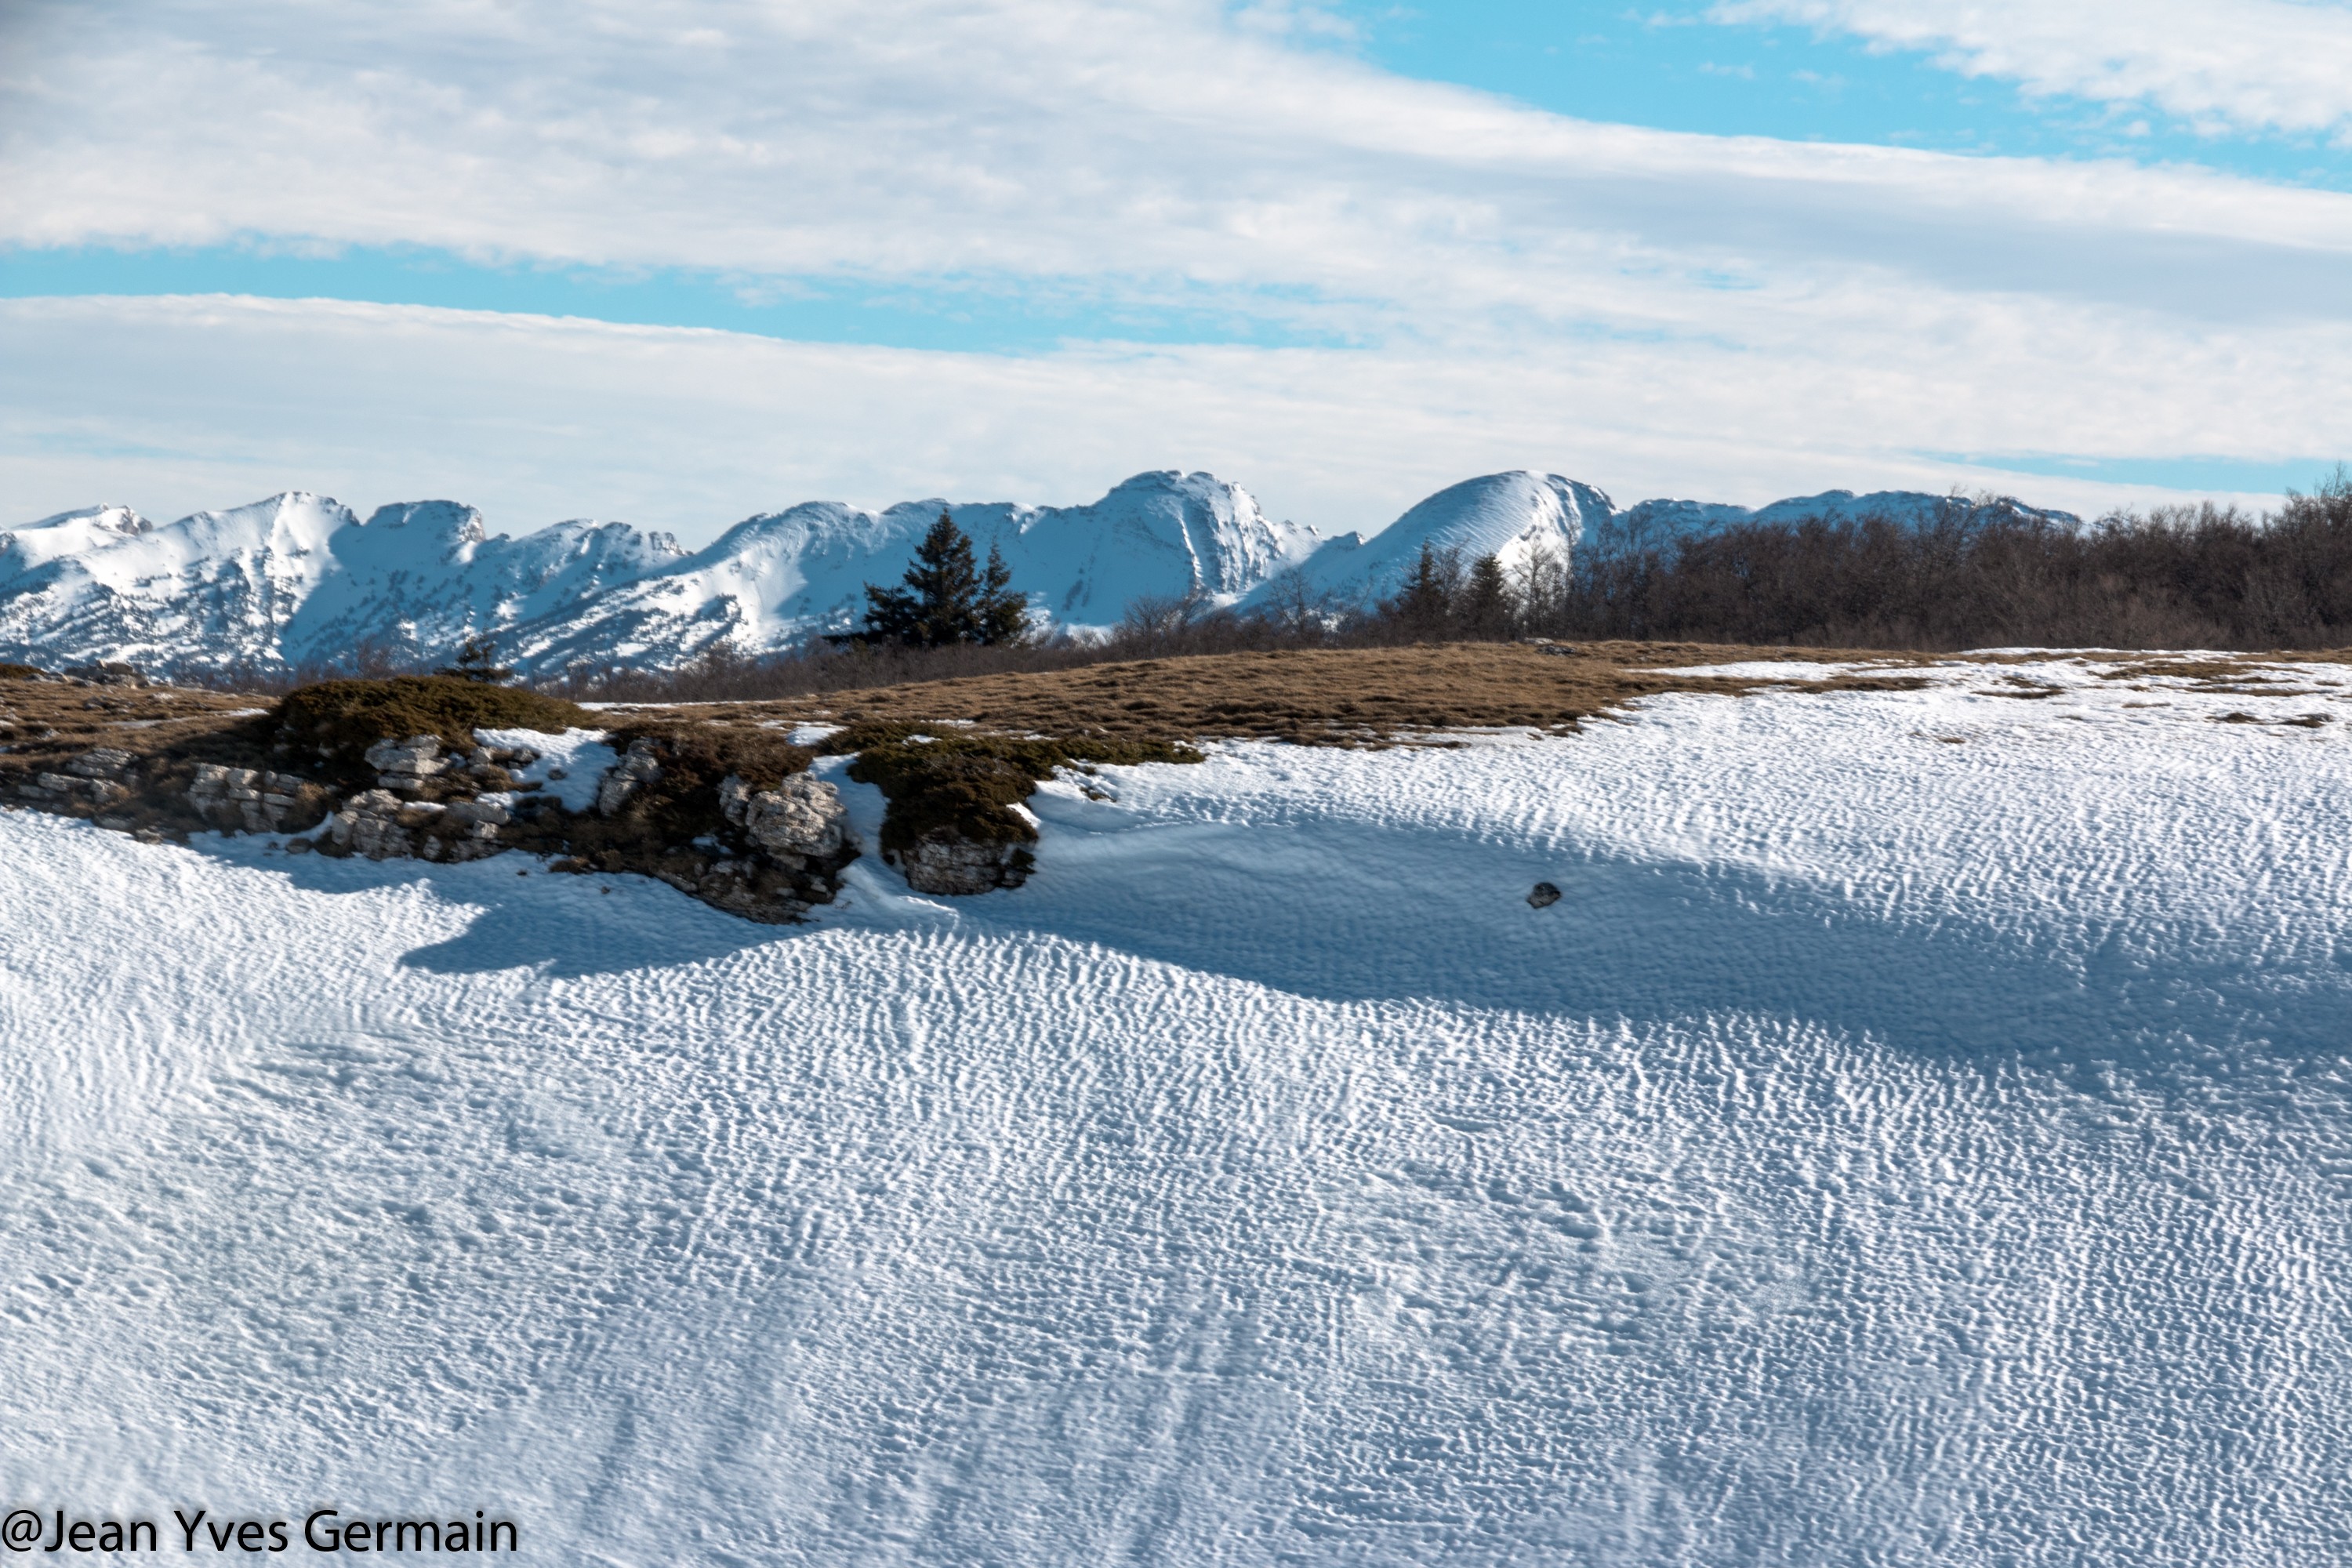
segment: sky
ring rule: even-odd
[[[735,519],[809,499],[1084,501],[1143,469],[1213,470],[1324,532],[1379,527],[1437,488],[1501,468],[1562,472],[1613,495],[1759,502],[1833,488],[1996,491],[2090,513],[2212,497],[2257,508],[2322,480],[2352,444],[2352,4],[2310,0],[1653,0],[1648,3],[1095,0],[19,0],[0,9],[0,527],[105,500],[165,518],[301,488],[355,505],[446,496],[516,532],[569,517],[615,518],[705,542]]]

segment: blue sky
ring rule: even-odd
[[[2204,165],[2263,180],[2345,189],[2352,160],[2326,136],[2266,130],[2209,133],[2147,101],[2105,103],[2068,94],[2029,97],[2012,81],[1964,75],[1923,49],[1885,47],[1850,34],[1782,22],[1721,19],[1713,5],[1665,0],[1638,6],[1586,0],[1449,0],[1444,5],[1412,6],[1357,1],[1338,9],[1357,35],[1342,45],[1400,74],[1477,87],[1565,115],[1713,134],[1916,147],[1963,153],[2127,160]]]
[[[1927,149],[1962,154],[2107,160],[2206,167],[2267,182],[2342,189],[2352,175],[2352,153],[2323,137],[2263,130],[2204,132],[2146,102],[2105,104],[2069,95],[2029,98],[2011,81],[1968,77],[1918,49],[1890,48],[1817,26],[1725,19],[1690,0],[1635,6],[1597,0],[1459,0],[1422,6],[1350,0],[1326,12],[1339,26],[1302,40],[1408,78],[1474,88],[1577,119],[1714,135]],[[682,267],[593,268],[521,259],[495,264],[425,246],[336,246],[310,255],[266,234],[225,245],[182,247],[13,247],[0,251],[0,296],[232,292],[295,300],[311,296],[740,331],[797,340],[997,352],[1039,350],[1070,339],[1274,343],[1342,342],[1249,301],[1122,297],[1086,280],[948,274],[877,284],[835,274],[788,278]]]
[[[1549,467],[1635,494],[1750,500],[1822,488],[2014,489],[2080,509],[2309,486],[2352,449],[2339,395],[2352,233],[2352,7],[2331,0],[2086,0],[2061,11],[2016,0],[1659,0],[1652,5],[1185,0],[655,1],[509,7],[42,1],[0,23],[14,73],[0,80],[0,486],[15,516],[114,488],[168,510],[241,482],[462,491],[531,515],[614,510],[705,536],[733,509],[830,493],[880,502],[923,491],[1066,501],[1144,467],[1217,468],[1318,526],[1375,526],[1436,485],[1485,467]],[[288,364],[341,363],[325,395],[288,391]],[[55,356],[89,356],[110,374],[50,375]]]

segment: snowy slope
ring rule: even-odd
[[[101,505],[44,519],[0,534],[0,584],[58,558],[78,555],[110,545],[148,531],[152,525],[131,508]]]
[[[1830,492],[1757,510],[1654,500],[1619,512],[1599,489],[1561,477],[1516,471],[1475,478],[1424,500],[1381,531],[1322,541],[1310,530],[1269,519],[1248,491],[1212,474],[1138,474],[1094,503],[1067,507],[910,500],[875,513],[836,502],[811,502],[740,521],[707,548],[686,555],[671,537],[611,522],[568,521],[517,538],[489,534],[478,512],[450,500],[385,505],[363,522],[336,500],[299,492],[156,528],[121,508],[91,509],[0,534],[0,657],[56,666],[117,658],[152,667],[279,667],[348,661],[362,648],[407,663],[446,658],[467,636],[495,632],[508,659],[530,672],[610,663],[682,664],[720,640],[753,655],[856,624],[867,583],[896,583],[924,531],[946,510],[983,551],[997,546],[1041,625],[1081,630],[1111,626],[1140,598],[1252,606],[1295,595],[1353,605],[1392,593],[1425,545],[1468,562],[1493,552],[1516,568],[1531,557],[1635,547],[1753,520],[1885,515],[1924,525],[1962,510],[1971,516],[2031,512],[2007,500],[1982,509],[1925,494]]]
[[[1415,564],[1424,546],[1440,554],[1451,552],[1465,565],[1490,553],[1515,571],[1535,554],[1544,554],[1565,565],[1583,535],[1606,522],[1612,510],[1606,494],[1574,480],[1517,470],[1463,481],[1420,502],[1389,526],[1370,537],[1356,532],[1329,541],[1298,565],[1298,584],[1309,595],[1350,605],[1368,603],[1393,593]],[[1297,590],[1290,583],[1270,584],[1256,595],[1259,600]]]
[[[633,578],[678,555],[673,542],[615,524],[563,523],[518,541],[487,537],[478,513],[452,502],[432,501],[383,507],[365,522],[331,498],[292,492],[229,511],[199,513],[162,527],[135,527],[83,513],[16,534],[7,554],[25,549],[26,569],[0,581],[0,647],[52,665],[112,658],[147,665],[269,665],[336,661],[370,644],[401,659],[448,651],[475,628],[576,605],[614,581]],[[52,542],[58,534],[87,534],[90,543],[68,550]]]
[[[198,648],[212,664],[249,661],[276,647],[282,629],[331,568],[331,539],[358,522],[349,510],[332,500],[303,492],[289,493],[223,512],[201,512],[157,528],[100,538],[96,548],[55,556],[0,586],[0,644],[16,657],[54,663],[101,658],[160,666]]]
[[[944,510],[972,540],[978,553],[996,546],[1044,625],[1083,626],[1113,626],[1138,597],[1202,597],[1227,604],[1313,547],[1312,531],[1268,520],[1247,491],[1207,474],[1168,471],[1135,476],[1093,504],[1064,508],[952,503],[938,499],[901,503],[876,514],[834,502],[809,503],[740,523],[704,551],[607,595],[589,607],[516,626],[511,645],[524,661],[559,668],[575,660],[688,656],[721,637],[751,652],[786,646],[814,630],[849,630],[865,613],[865,584],[898,583],[920,539]]]
[[[2352,1243],[2352,691],[2323,666],[2292,696],[2197,695],[2061,663],[1953,668],[1923,692],[1663,699],[1578,737],[1377,754],[1234,744],[1201,766],[1108,771],[1115,801],[1046,792],[1038,875],[1020,891],[941,905],[865,865],[845,907],[795,931],[747,926],[646,881],[283,858],[253,840],[155,848],[49,816],[0,814],[0,1495],[97,1513],[504,1510],[543,1563],[2316,1564],[2352,1554],[2352,1313],[2340,1274]],[[2214,721],[2330,714],[2316,729]],[[2023,702],[2007,676],[2064,688]]]
[[[1995,521],[2033,520],[2072,529],[2082,521],[2074,514],[2030,507],[2006,497],[1985,500],[1911,491],[1884,491],[1861,494],[1841,489],[1778,501],[1760,508],[1671,500],[1650,500],[1603,518],[1581,540],[1586,548],[1606,552],[1657,547],[1680,538],[1703,536],[1745,523],[1772,524],[1820,520],[1835,523],[1880,519],[1913,528],[1977,524]]]
[[[368,640],[410,660],[445,655],[474,632],[575,616],[612,589],[668,566],[683,555],[669,534],[644,532],[618,522],[566,521],[521,537],[490,536],[475,509],[445,500],[381,507],[362,527],[343,531],[332,542],[336,569],[304,605],[279,641],[290,662],[331,662],[338,651]]]

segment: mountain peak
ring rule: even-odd
[[[1166,468],[1129,475],[1095,501],[1063,507],[925,500],[876,510],[817,500],[748,518],[689,555],[671,537],[610,521],[569,521],[516,537],[490,533],[478,510],[450,500],[390,503],[362,521],[338,500],[296,489],[225,511],[202,511],[159,527],[124,507],[90,507],[0,533],[0,657],[54,665],[117,658],[155,667],[291,667],[343,661],[361,647],[423,663],[446,658],[467,637],[490,633],[519,668],[547,673],[582,663],[681,664],[722,638],[753,655],[857,624],[867,584],[897,582],[924,531],[945,509],[982,550],[998,549],[1041,622],[1071,629],[1115,626],[1139,599],[1249,605],[1292,574],[1331,603],[1366,603],[1392,593],[1425,546],[1468,562],[1491,553],[1515,568],[1541,556],[1659,545],[1745,522],[1885,517],[1921,527],[2002,514],[2074,521],[2010,501],[1979,502],[1907,492],[1829,491],[1756,508],[1655,500],[1619,511],[1601,490],[1558,474],[1513,469],[1463,480],[1420,500],[1384,530],[1330,538],[1266,516],[1249,489],[1205,471]]]

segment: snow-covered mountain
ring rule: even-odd
[[[1810,496],[1788,499],[1759,508],[1675,500],[1646,500],[1602,518],[1580,542],[1585,549],[1609,551],[1642,550],[1748,523],[1773,524],[1816,519],[1834,523],[1882,519],[1922,529],[1948,523],[1977,524],[2000,521],[2038,521],[2073,528],[2082,521],[2075,514],[2028,506],[2009,497],[1981,500],[1910,491],[1881,491],[1864,494],[1837,489]]]
[[[671,538],[614,523],[564,522],[518,540],[487,536],[478,512],[446,500],[383,506],[363,523],[340,501],[305,492],[291,492],[227,511],[205,511],[156,528],[117,507],[66,515],[13,535],[0,563],[24,550],[25,567],[0,579],[0,645],[41,663],[117,659],[150,667],[267,667],[344,661],[365,647],[398,658],[434,657],[474,631],[563,612],[682,555]]]
[[[1322,540],[1310,529],[1269,519],[1245,489],[1206,473],[1139,474],[1093,503],[1065,508],[919,500],[873,512],[835,502],[811,502],[743,521],[701,551],[684,552],[671,536],[615,522],[566,521],[518,538],[489,534],[475,509],[445,500],[384,505],[364,521],[337,500],[303,491],[156,526],[125,507],[92,507],[0,533],[0,657],[53,666],[116,659],[152,668],[343,665],[368,649],[404,662],[444,658],[469,635],[496,633],[503,656],[527,670],[551,671],[583,664],[676,665],[724,640],[740,652],[766,652],[856,622],[866,584],[896,582],[923,531],[946,510],[982,549],[998,548],[1042,621],[1073,629],[1114,626],[1139,598],[1249,605],[1291,592],[1329,603],[1364,603],[1393,591],[1425,544],[1468,560],[1492,552],[1515,568],[1539,552],[1566,562],[1579,552],[1642,547],[1750,521],[1883,515],[1922,525],[1962,512],[2074,519],[2003,501],[1986,505],[1914,492],[1829,492],[1757,509],[1655,500],[1620,511],[1600,489],[1559,476],[1515,471],[1468,479],[1427,498],[1381,531]]]
[[[1464,563],[1494,553],[1507,569],[1517,569],[1539,552],[1565,564],[1586,538],[1607,526],[1613,510],[1610,499],[1595,488],[1560,477],[1517,470],[1472,479],[1444,489],[1413,506],[1390,526],[1370,536],[1353,532],[1330,540],[1297,565],[1297,579],[1310,596],[1342,603],[1364,603],[1392,592],[1412,567],[1424,545],[1440,553],[1451,552]],[[1252,596],[1256,601],[1292,591],[1292,584],[1273,577]]]
[[[0,534],[0,584],[60,558],[85,553],[148,531],[153,525],[130,508],[103,505],[59,514]]]
[[[813,502],[747,520],[700,552],[617,586],[589,605],[513,622],[501,645],[527,668],[560,668],[583,661],[653,661],[691,654],[723,637],[745,651],[779,648],[815,630],[846,629],[863,614],[866,583],[896,583],[923,532],[946,510],[982,552],[995,546],[1041,618],[1058,626],[1101,626],[1117,623],[1131,602],[1149,595],[1232,603],[1318,543],[1312,530],[1268,520],[1247,490],[1204,473],[1139,474],[1092,504],[1057,509],[925,499],[871,513],[835,502]]]

